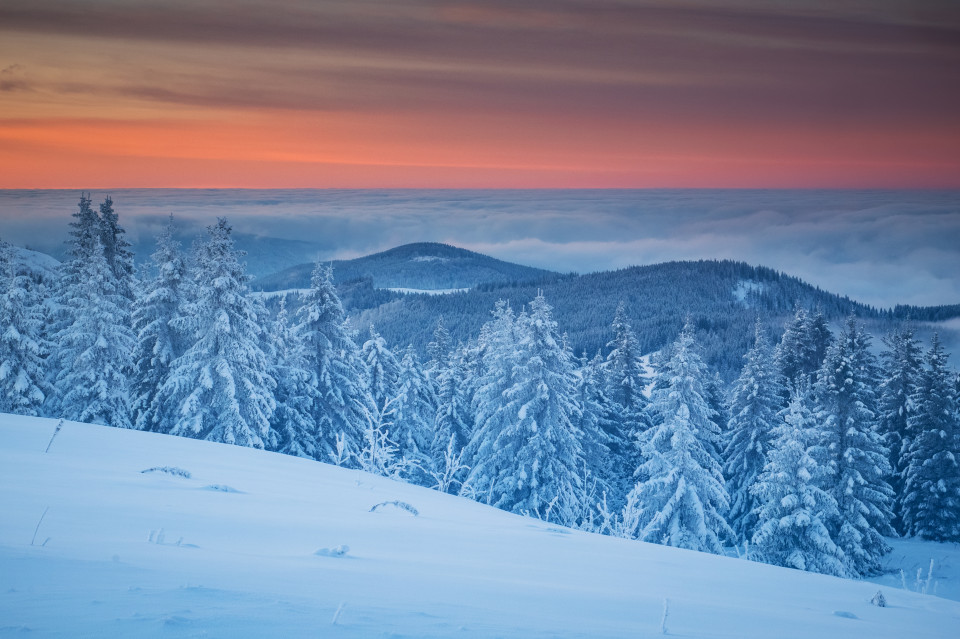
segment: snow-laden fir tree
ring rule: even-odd
[[[30,416],[39,416],[42,412],[42,406],[50,390],[45,374],[45,360],[46,350],[42,336],[43,320],[39,301],[28,277],[18,270],[12,246],[0,239],[0,413],[11,413]]]
[[[783,377],[793,385],[803,372],[810,372],[804,370],[807,357],[808,346],[806,342],[806,330],[809,321],[807,311],[799,305],[796,305],[792,320],[785,325],[783,333],[775,351],[775,360]]]
[[[195,269],[193,275],[196,298],[185,305],[183,314],[174,321],[175,328],[187,336],[187,346],[183,354],[170,365],[170,373],[158,392],[159,414],[172,414],[171,434],[262,449],[275,447],[275,436],[269,424],[275,408],[274,396],[275,381],[269,373],[267,359],[261,346],[261,335],[264,318],[259,309],[248,296],[248,277],[241,259],[243,253],[234,249],[230,226],[225,218],[218,218],[217,224],[208,227],[208,239],[197,248]]]
[[[895,534],[891,526],[893,493],[886,478],[891,474],[887,451],[877,427],[877,399],[878,375],[875,360],[870,351],[870,338],[852,315],[837,339],[829,348],[816,382],[816,418],[821,427],[821,438],[815,453],[816,460],[828,468],[830,481],[826,488],[838,503],[840,518],[831,525],[832,536],[847,558],[849,572],[856,576],[876,574],[880,568],[880,560],[890,549],[883,536]]]
[[[449,367],[449,362],[452,350],[453,350],[451,337],[449,331],[445,328],[442,316],[438,318],[436,327],[433,334],[433,338],[427,347],[427,351],[428,361],[425,370],[431,379],[437,379],[442,371]]]
[[[730,419],[726,386],[717,371],[712,371],[704,381],[704,396],[710,409],[714,412],[714,422],[720,427],[721,437],[712,443],[709,449],[715,458],[723,465],[723,451],[726,444],[725,435]]]
[[[50,324],[47,328],[48,337],[53,343],[57,333],[74,321],[74,311],[69,304],[69,299],[74,293],[74,289],[82,283],[82,274],[97,247],[100,235],[100,219],[92,207],[92,202],[88,195],[82,193],[76,210],[72,215],[73,219],[70,223],[69,237],[67,241],[67,255],[57,269],[57,279],[50,309]],[[47,373],[54,382],[60,364],[56,349],[52,350]],[[47,412],[56,415],[58,399],[55,394],[48,398]],[[102,255],[102,242],[98,248]]]
[[[129,317],[125,310],[128,302],[118,290],[115,279],[107,264],[99,237],[94,235],[92,246],[85,262],[75,273],[77,278],[72,284],[61,289],[59,301],[63,310],[63,321],[55,336],[57,363],[56,387],[59,398],[59,415],[65,419],[125,428],[133,428],[129,407],[128,381],[134,337],[128,323]]]
[[[99,423],[128,427],[132,425],[129,404],[128,376],[132,368],[132,346],[134,339],[130,319],[129,281],[119,281],[106,259],[104,242],[104,226],[87,195],[81,194],[78,209],[73,215],[68,243],[68,257],[60,266],[56,293],[51,312],[50,341],[57,345],[48,361],[48,374],[52,376],[55,391],[49,402],[48,412],[71,418]],[[118,235],[122,235],[122,230],[112,217]],[[75,388],[73,384],[86,383],[86,388]],[[83,366],[90,366],[90,370],[80,371]]]
[[[74,221],[70,222],[67,257],[60,265],[59,272],[57,293],[58,297],[63,297],[68,289],[81,283],[81,273],[96,250],[103,256],[100,219],[92,207],[92,202],[88,195],[82,194],[77,209],[72,215]],[[60,315],[68,309],[62,308],[63,301],[58,299],[58,319],[62,321],[69,321]]]
[[[960,542],[960,425],[957,421],[957,400],[947,368],[947,356],[944,352],[938,335],[934,333],[930,348],[925,356],[922,376],[913,396],[914,410],[909,417],[909,429],[912,434],[906,456],[903,503],[903,521],[906,533],[927,539],[948,542]]]
[[[500,299],[492,312],[493,318],[482,326],[478,341],[479,371],[475,379],[469,380],[473,390],[471,395],[474,424],[466,450],[471,470],[468,477],[469,486],[478,500],[487,501],[492,497],[492,484],[499,472],[495,446],[498,436],[509,428],[516,419],[515,409],[507,399],[507,393],[516,383],[521,360],[520,344],[522,328],[508,303]],[[447,434],[441,428],[442,424],[438,423],[438,444],[444,447]],[[441,399],[439,420],[445,410],[446,389],[441,385]],[[455,378],[452,374],[449,383],[463,385],[466,377]],[[463,368],[462,374],[467,377],[469,369]]]
[[[811,379],[815,378],[816,374],[825,358],[826,353],[834,338],[821,308],[818,307],[813,315],[808,317],[806,332],[808,343],[806,351],[807,357],[805,368],[808,372]]]
[[[770,564],[843,577],[848,575],[844,553],[832,539],[826,522],[836,521],[839,516],[837,501],[820,487],[824,482],[825,469],[819,466],[810,451],[817,442],[819,436],[817,424],[807,405],[808,399],[803,389],[793,393],[783,421],[774,428],[772,446],[768,451],[765,466],[750,490],[758,506],[756,527],[751,539],[754,549],[764,561]]]
[[[466,348],[458,348],[451,353],[437,380],[437,403],[431,447],[431,454],[434,471],[443,479],[437,484],[448,492],[459,492],[466,478],[469,464],[467,448],[473,432],[472,388],[475,382],[471,378],[472,369],[471,354]]]
[[[640,436],[641,454],[644,460],[635,473],[639,481],[628,496],[622,520],[628,523],[627,535],[641,540],[718,554],[722,552],[721,538],[733,539],[735,535],[724,517],[729,505],[720,465],[709,449],[716,446],[721,432],[705,397],[703,382],[709,372],[697,351],[691,324],[689,320],[671,348],[671,356],[656,373],[657,379],[650,399],[654,425]]]
[[[142,283],[132,308],[133,329],[136,339],[133,354],[133,372],[131,378],[132,410],[136,429],[165,433],[172,425],[172,414],[161,415],[157,410],[161,407],[155,401],[158,390],[169,375],[171,364],[184,352],[183,337],[173,326],[173,321],[179,314],[186,299],[187,268],[177,241],[173,239],[173,219],[171,214],[169,223],[157,238],[157,248],[152,256],[154,276]]]
[[[766,463],[774,429],[779,422],[778,414],[784,392],[784,385],[765,338],[762,325],[758,317],[755,326],[754,346],[744,355],[745,362],[740,375],[732,387],[729,407],[730,417],[726,434],[726,446],[724,450],[724,473],[731,502],[728,521],[740,539],[750,539],[756,526],[758,501],[751,488]]]
[[[281,297],[279,309],[267,337],[267,353],[270,363],[270,373],[276,382],[274,396],[276,408],[271,419],[271,429],[276,435],[275,449],[283,454],[315,459],[318,451],[316,425],[313,416],[313,405],[317,397],[317,388],[311,384],[311,376],[307,369],[303,341],[296,327],[291,326],[286,308],[286,297]]]
[[[832,337],[823,314],[818,311],[813,317],[798,304],[793,319],[787,325],[775,352],[775,360],[783,377],[791,384],[795,384],[799,381],[812,382],[823,361]],[[786,395],[783,401],[787,401]]]
[[[398,392],[398,382],[400,371],[400,367],[395,355],[387,346],[385,341],[371,324],[369,331],[369,339],[362,344],[361,351],[361,357],[366,367],[368,388],[378,409],[383,407],[386,402],[396,397]]]
[[[912,438],[909,429],[909,419],[913,411],[913,401],[921,377],[922,355],[920,343],[914,336],[913,327],[906,325],[897,328],[883,339],[887,349],[882,355],[882,378],[879,405],[879,430],[889,451],[889,457],[892,474],[889,481],[896,496],[894,526],[901,535],[906,532],[903,523],[903,480],[907,463],[907,453]]]
[[[117,290],[122,296],[131,301],[134,297],[134,256],[131,250],[131,245],[125,238],[125,231],[119,223],[118,214],[114,211],[112,198],[108,196],[100,206],[99,210],[100,226],[100,236],[104,249],[104,256],[116,282]]]
[[[488,503],[505,510],[533,516],[565,525],[574,525],[580,512],[580,470],[583,464],[582,435],[577,427],[582,412],[576,402],[576,380],[570,355],[563,349],[551,308],[541,294],[529,304],[529,314],[523,314],[517,319],[518,356],[512,384],[502,397],[502,429],[492,434],[491,457],[482,461],[479,465],[489,478]]]
[[[318,459],[342,461],[347,458],[354,459],[363,447],[364,433],[371,418],[375,418],[378,412],[367,385],[365,368],[360,356],[360,351],[346,327],[346,314],[333,283],[331,270],[318,263],[312,275],[311,286],[302,296],[302,304],[298,312],[298,329],[304,344],[305,369],[311,374],[310,382],[318,391],[313,411],[313,419],[317,426],[318,444]],[[338,447],[343,454],[337,454]]]
[[[639,342],[628,320],[624,303],[620,301],[611,327],[615,336],[607,345],[610,350],[607,356],[605,366],[605,393],[619,408],[621,415],[620,431],[609,433],[612,441],[615,455],[622,455],[623,462],[636,462],[628,453],[631,448],[628,444],[649,427],[649,417],[647,413],[648,401],[644,391],[649,382],[641,356]]]
[[[394,409],[392,439],[397,443],[401,457],[412,462],[410,479],[419,484],[428,483],[428,478],[433,467],[432,456],[434,425],[437,409],[437,399],[431,384],[421,368],[416,352],[412,346],[408,346],[399,364],[398,391],[392,405]]]
[[[578,430],[582,433],[581,440],[584,458],[584,466],[581,472],[581,507],[583,511],[578,523],[582,526],[587,518],[592,516],[592,511],[606,494],[608,502],[616,504],[628,491],[623,486],[625,473],[615,465],[613,457],[610,452],[610,439],[608,433],[618,428],[617,419],[617,407],[605,394],[603,360],[599,353],[591,360],[582,357],[576,372],[576,401],[582,410],[577,424]]]

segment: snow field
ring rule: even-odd
[[[639,637],[660,635],[665,598],[670,610],[665,626],[670,635],[688,637],[955,637],[960,624],[960,603],[906,591],[893,584],[882,588],[890,607],[878,609],[869,603],[879,586],[722,557],[574,531],[496,510],[467,500],[356,471],[258,450],[162,435],[67,422],[44,454],[57,420],[2,415],[0,425],[0,637],[451,637]],[[417,508],[418,516],[400,508],[370,508],[395,499]],[[342,556],[317,556],[317,550],[349,546]],[[189,471],[189,478],[161,471],[141,472],[163,466]]]

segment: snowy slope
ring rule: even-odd
[[[57,269],[60,264],[56,259],[47,254],[16,246],[13,246],[14,255],[20,272],[26,272],[32,274],[34,278],[44,281],[53,281],[57,275]]]
[[[960,603],[885,587],[889,608],[869,605],[878,586],[664,547],[570,531],[432,491],[318,463],[255,450],[152,434],[68,422],[44,454],[56,421],[0,415],[0,637],[140,637],[640,637],[660,634],[665,599],[669,610],[665,625],[670,635],[688,637],[955,637],[960,623]],[[419,509],[419,517],[391,506],[370,513],[372,505],[399,499]],[[156,466],[189,470],[190,478],[159,471],[141,473]],[[344,556],[318,556],[315,551],[349,545]]]

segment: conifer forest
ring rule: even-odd
[[[486,307],[467,323],[421,312],[415,323],[429,323],[429,339],[402,337],[395,321],[387,341],[376,325],[402,293],[346,307],[344,297],[359,295],[356,281],[344,283],[327,263],[316,263],[304,288],[266,295],[254,291],[228,221],[221,217],[192,248],[180,245],[173,216],[148,261],[138,267],[113,203],[82,196],[70,223],[69,251],[52,278],[21,269],[10,244],[0,246],[0,412],[57,418],[245,446],[357,469],[450,493],[562,526],[718,554],[744,548],[751,560],[849,578],[875,575],[894,535],[960,543],[960,380],[938,335],[922,340],[910,318],[890,318],[876,335],[876,309],[844,307],[845,315],[835,320],[807,299],[792,299],[786,323],[757,310],[750,326],[738,324],[738,348],[726,347],[689,312],[678,325],[662,322],[655,337],[644,333],[658,318],[631,301],[645,291],[625,291],[614,312],[571,336],[551,306],[550,293],[569,279],[536,271],[529,280],[478,288]]]

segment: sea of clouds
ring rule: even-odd
[[[151,250],[152,239],[172,212],[183,237],[199,236],[219,216],[227,216],[238,234],[261,238],[271,250],[289,240],[283,261],[352,258],[410,242],[433,241],[450,243],[506,260],[564,272],[588,272],[675,260],[698,259],[732,259],[773,267],[823,288],[880,307],[902,304],[932,305],[960,303],[960,191],[744,190],[224,190],[118,189],[92,191],[95,205],[109,194],[135,246],[143,255]],[[0,190],[0,238],[60,256],[80,192],[66,190]]]

